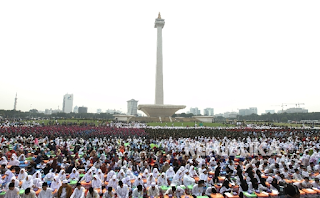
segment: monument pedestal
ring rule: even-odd
[[[140,110],[144,112],[148,117],[170,117],[177,111],[186,107],[185,105],[169,105],[151,104],[143,104],[138,106],[138,110]]]

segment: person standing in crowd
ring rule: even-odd
[[[68,186],[68,180],[63,180],[62,185],[59,189],[57,193],[57,197],[60,198],[70,198],[72,194],[72,188],[69,184]]]

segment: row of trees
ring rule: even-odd
[[[93,113],[65,113],[61,112],[52,114],[51,115],[47,115],[43,113],[39,113],[37,110],[33,109],[32,111],[26,112],[10,110],[0,110],[0,116],[4,119],[21,119],[40,118],[46,118],[50,119],[57,118],[72,119],[70,118],[81,119],[105,119],[103,120],[109,119],[113,119],[114,117],[112,114],[104,113],[97,114]]]
[[[236,119],[239,120],[247,120],[262,121],[281,122],[295,121],[308,120],[320,120],[320,112],[313,112],[311,113],[288,113],[272,114],[268,113],[268,114],[261,115],[253,114],[245,116],[242,116],[238,115]],[[183,113],[181,114],[175,114],[171,117],[185,117],[189,118],[195,115],[191,114],[193,113],[187,114]],[[215,121],[218,122],[222,122],[226,121],[226,118],[219,116],[220,117],[215,117]]]

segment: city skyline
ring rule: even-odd
[[[172,2],[164,1],[159,5],[146,1],[138,3],[125,1],[128,6],[123,7],[121,2],[97,2],[88,4],[76,1],[64,2],[64,6],[56,3],[38,1],[30,2],[19,2],[20,7],[11,1],[0,2],[1,31],[0,36],[0,65],[6,73],[15,75],[3,75],[0,79],[1,88],[0,97],[0,109],[12,110],[16,93],[18,94],[17,110],[29,111],[32,103],[32,108],[40,110],[62,108],[61,96],[66,93],[73,93],[75,97],[73,104],[84,105],[93,113],[98,109],[120,109],[124,112],[127,107],[126,101],[131,98],[139,99],[139,105],[154,101],[154,95],[145,93],[152,93],[155,87],[154,76],[142,76],[155,73],[156,43],[154,39],[156,35],[151,25],[159,12],[167,21],[163,39],[164,53],[164,87],[167,104],[185,104],[187,108],[177,113],[186,112],[191,107],[197,107],[202,110],[208,107],[214,108],[215,114],[257,106],[259,115],[267,110],[281,110],[281,103],[305,103],[303,107],[312,112],[320,112],[320,93],[315,90],[319,65],[320,27],[314,24],[319,24],[320,14],[317,9],[320,5],[318,1],[301,2],[284,0],[272,3],[251,1],[243,2],[217,2],[205,1],[200,4],[181,1]],[[179,9],[182,2],[186,8]],[[133,18],[134,22],[126,23]],[[180,80],[175,81],[177,74]]]

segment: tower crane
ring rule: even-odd
[[[281,106],[282,110],[282,114],[284,112],[283,107],[290,105],[297,105],[295,104],[287,103],[283,103],[280,105],[271,105],[274,106]]]
[[[300,108],[300,105],[306,105],[303,103],[299,103],[295,104],[297,109],[297,107]]]

